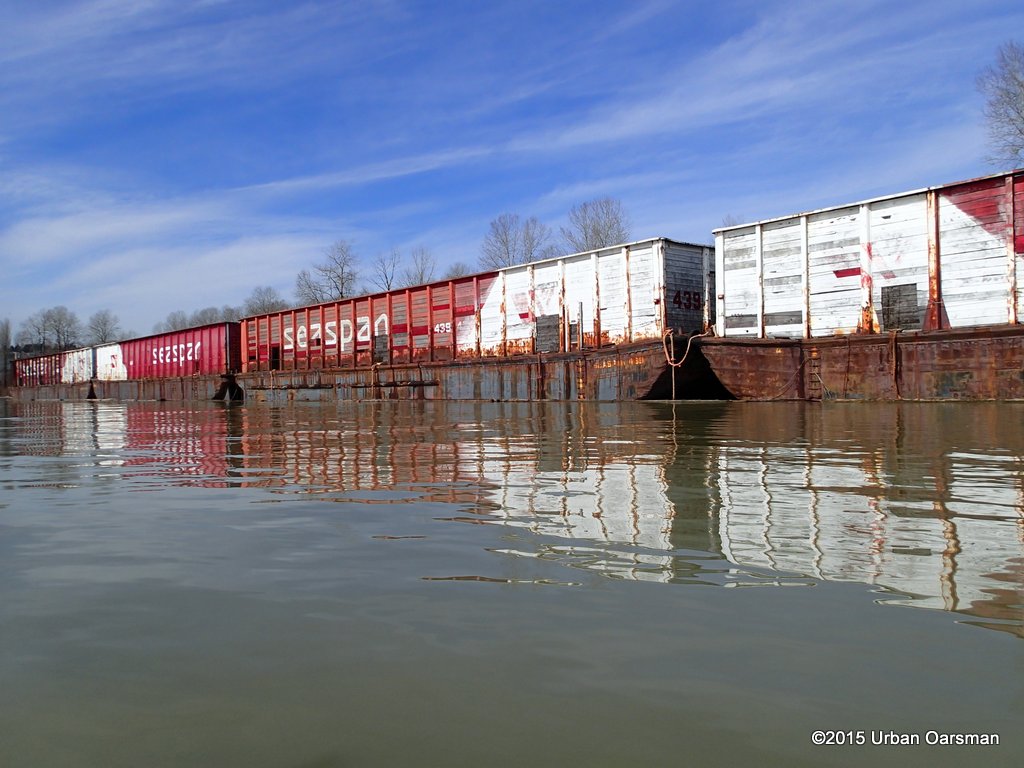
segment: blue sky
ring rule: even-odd
[[[631,235],[707,242],[724,217],[759,219],[1003,171],[988,164],[976,76],[1000,44],[1024,28],[1024,3],[987,1],[825,2],[720,0],[714,3],[649,1],[471,2],[203,0],[0,0],[0,314],[17,326],[34,311],[63,303],[84,319],[99,308],[112,308],[126,327],[144,335],[172,310],[239,304],[257,285],[272,285],[291,300],[296,272],[318,261],[329,244],[346,238],[365,260],[392,248],[429,247],[442,269],[454,261],[476,262],[489,221],[505,211],[538,218],[557,230],[571,205],[605,195],[620,199],[631,216]]]

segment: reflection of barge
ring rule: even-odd
[[[736,588],[807,584],[816,581],[865,583],[877,587],[881,601],[958,612],[979,625],[1024,637],[1024,477],[1014,469],[1024,460],[1024,441],[1013,417],[1020,405],[877,404],[869,414],[855,404],[819,409],[797,404],[438,403],[418,402],[359,402],[341,410],[308,406],[220,408],[204,404],[174,407],[150,403],[12,403],[7,410],[19,448],[40,455],[77,455],[123,471],[97,473],[97,483],[130,482],[135,489],[177,486],[264,488],[310,501],[402,504],[426,501],[460,505],[454,516],[436,519],[459,524],[485,524],[511,528],[495,554],[542,560],[616,579],[725,585]],[[392,534],[398,539],[409,533],[410,516],[394,514]],[[76,482],[78,463],[66,478],[47,468],[45,482]]]

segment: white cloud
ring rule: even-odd
[[[629,7],[610,2],[569,29],[545,24],[547,10],[531,26],[503,29],[543,6],[483,6],[454,18],[402,3],[303,4],[93,0],[0,11],[0,261],[9,279],[0,291],[0,314],[14,320],[44,306],[74,303],[81,316],[107,305],[142,332],[173,309],[239,302],[253,285],[269,283],[290,294],[295,272],[340,236],[354,240],[364,257],[393,246],[427,245],[443,264],[459,259],[474,262],[488,221],[505,209],[538,216],[557,229],[570,205],[605,194],[624,200],[637,238],[658,235],[705,241],[729,212],[755,219],[978,174],[982,145],[972,71],[1022,16],[1022,10],[1000,3],[732,3],[723,9],[702,9],[715,20],[715,36],[686,26],[701,15],[688,6],[659,0]],[[505,35],[530,32],[527,46],[504,50]],[[200,100],[203,114],[179,131],[178,110],[186,121]],[[246,265],[221,281],[225,265]]]

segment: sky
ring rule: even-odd
[[[271,286],[293,302],[296,273],[320,261],[333,242],[348,240],[364,263],[392,249],[429,248],[442,271],[455,261],[476,265],[489,222],[504,212],[536,217],[558,233],[573,205],[600,197],[618,198],[629,215],[631,240],[663,237],[707,244],[722,221],[754,221],[1006,171],[989,163],[977,74],[1024,24],[1024,3],[983,0],[815,1],[796,0],[480,2],[217,0],[0,0],[0,313],[15,329],[33,312],[64,304],[84,320],[99,309],[112,309],[125,329],[144,336],[172,311],[241,304],[256,286]]]

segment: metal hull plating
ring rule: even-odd
[[[615,401],[646,399],[730,397],[717,383],[706,364],[696,350],[685,356],[686,337],[667,340],[647,341],[579,352],[518,356],[514,358],[479,358],[466,360],[295,371],[263,371],[240,374],[236,377],[200,376],[121,382],[96,380],[84,384],[14,388],[11,395],[20,400],[67,400],[72,399],[163,400],[238,399],[225,390],[226,381],[237,385],[248,402],[432,399],[494,401],[568,400]],[[668,357],[673,355],[678,366],[669,366]]]
[[[122,401],[185,401],[223,399],[224,376],[191,376],[159,379],[124,381],[114,381],[94,380],[86,383],[15,387],[9,389],[9,395],[14,399],[20,401],[108,399]]]
[[[408,364],[328,370],[252,372],[236,377],[248,401],[400,399],[430,399],[495,401],[566,400],[617,401],[648,399],[666,399],[677,396],[727,397],[697,354],[680,367],[669,367],[663,343],[659,340],[576,353],[520,356],[516,358],[483,358],[436,363]],[[674,345],[679,359],[686,345],[677,340]]]
[[[786,399],[943,400],[1008,400],[1024,398],[1024,327],[1015,324],[979,329],[927,332],[907,332],[808,339],[701,338],[698,349],[728,393],[739,399],[766,400]]]

